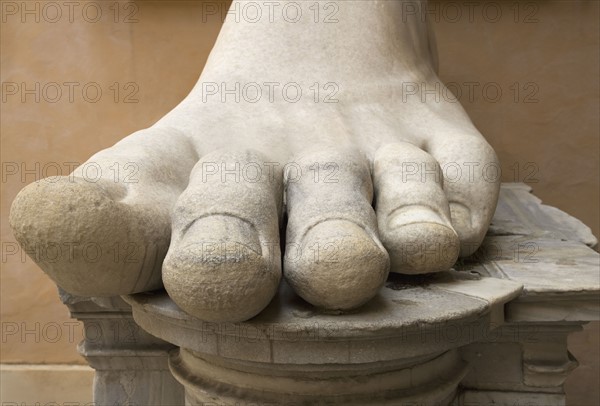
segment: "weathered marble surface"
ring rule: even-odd
[[[327,9],[329,2],[284,2],[280,6],[300,7],[300,21],[262,19],[258,22],[228,18],[196,86],[181,103],[152,126],[129,135],[111,147],[97,153],[67,177],[36,182],[25,187],[13,201],[9,220],[18,243],[58,285],[71,293],[86,296],[108,296],[137,293],[164,288],[182,310],[204,320],[231,322],[245,321],[259,314],[275,296],[282,275],[299,296],[316,306],[333,311],[356,309],[377,295],[389,273],[420,274],[447,271],[459,256],[467,256],[476,250],[483,239],[496,205],[500,179],[498,157],[457,101],[443,96],[449,92],[436,75],[435,46],[425,19],[408,11],[400,1],[345,1],[336,3],[335,24],[316,22],[311,18],[314,8]],[[55,245],[71,247],[69,254],[56,259],[37,254]],[[115,261],[115,244],[118,251],[133,247],[138,254],[134,260]],[[100,252],[93,262],[85,259],[89,245]],[[243,7],[247,2],[233,1],[232,8]],[[276,85],[273,98],[266,84]],[[328,260],[332,250],[338,254],[336,260]],[[414,2],[416,8],[426,7],[424,2]]]
[[[462,262],[458,269],[466,269],[499,279],[510,280],[523,284],[524,290],[519,299],[510,303],[506,308],[508,321],[589,321],[598,319],[598,296],[600,281],[600,260],[597,252],[590,248],[597,246],[597,240],[591,233],[590,229],[578,220],[553,207],[544,205],[531,193],[531,188],[523,184],[505,184],[501,190],[501,197],[488,234],[480,250],[472,259]]]

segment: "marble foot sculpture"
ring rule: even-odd
[[[41,180],[26,187],[13,202],[10,219],[17,240],[56,283],[70,293],[89,296],[112,296],[165,288],[173,301],[187,313],[207,321],[244,321],[260,313],[274,297],[283,274],[296,293],[315,306],[335,312],[358,308],[377,294],[390,271],[409,275],[449,270],[458,257],[472,254],[482,241],[496,206],[499,187],[497,156],[457,102],[453,102],[435,72],[435,46],[419,13],[403,14],[402,1],[336,1],[335,14],[328,22],[312,19],[314,2],[293,2],[301,18],[291,22],[289,18],[227,20],[197,85],[185,100],[150,128],[129,135],[117,144],[94,155],[69,177]],[[39,254],[55,244],[69,248],[70,255],[55,259]],[[293,5],[283,0],[280,7]]]

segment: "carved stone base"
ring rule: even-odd
[[[467,273],[449,272],[427,277],[392,277],[378,296],[358,313],[340,315],[320,313],[293,293],[285,284],[280,289],[279,296],[256,318],[244,323],[208,323],[187,315],[164,293],[132,295],[125,299],[131,304],[135,321],[147,331],[180,347],[179,353],[171,353],[170,364],[173,374],[186,388],[187,405],[207,405],[213,402],[219,405],[325,405],[395,405],[419,402],[423,404],[446,405],[452,401],[467,370],[457,348],[486,337],[504,320],[503,306],[521,292],[521,285],[513,282],[477,277]]]
[[[184,389],[172,376],[168,367],[169,352],[177,349],[173,345],[158,339],[145,332],[133,320],[130,306],[120,298],[85,298],[73,296],[61,291],[61,300],[68,306],[72,317],[83,322],[86,337],[78,346],[79,351],[96,371],[94,382],[94,406],[113,406],[117,405],[146,406],[178,406],[184,403]]]
[[[201,355],[183,349],[177,354],[172,356],[170,365],[174,375],[186,388],[186,405],[206,405],[215,402],[220,405],[297,405],[301,404],[320,405],[393,405],[423,402],[430,404],[447,404],[454,398],[459,383],[466,373],[466,365],[456,350],[447,351],[440,355],[403,362],[385,362],[355,365],[327,365],[277,366],[254,363],[242,363],[213,357],[209,360]]]

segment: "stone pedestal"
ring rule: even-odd
[[[131,312],[136,323],[153,336],[136,329],[138,341],[129,345],[110,339],[92,345],[86,340],[80,350],[98,371],[95,396],[98,404],[124,404],[125,398],[136,404],[183,404],[181,387],[188,405],[296,405],[345,404],[366,405],[563,405],[565,400],[562,384],[577,362],[567,350],[567,336],[588,321],[600,319],[599,256],[590,247],[597,243],[585,225],[556,209],[541,204],[524,184],[503,185],[497,212],[483,247],[471,259],[457,263],[453,270],[436,275],[412,277],[392,275],[377,297],[356,313],[335,315],[318,312],[283,284],[276,299],[258,317],[244,323],[209,323],[189,316],[176,306],[165,292],[153,292],[123,297],[128,304],[115,300],[103,303],[84,301],[92,308],[78,308],[79,303],[70,304],[74,317],[101,325],[105,332],[112,329],[106,324],[116,320],[131,322]],[[167,356],[171,372],[181,386],[166,372]]]
[[[179,309],[165,293],[132,295],[126,299],[132,306],[135,321],[145,330],[180,347],[179,353],[171,353],[170,366],[173,374],[186,388],[186,399],[189,405],[216,404],[321,404],[390,405],[424,402],[428,404],[448,404],[455,396],[458,385],[467,372],[468,364],[463,361],[458,350],[462,346],[483,339],[504,320],[503,306],[521,292],[521,285],[513,282],[474,277],[468,273],[450,272],[426,278],[391,277],[378,296],[355,314],[333,315],[320,313],[298,297],[287,286],[282,286],[278,297],[257,317],[245,323],[210,323],[192,318]]]
[[[130,306],[119,297],[109,298],[86,298],[73,296],[60,290],[61,300],[68,306],[72,317],[84,322],[85,339],[78,346],[79,351],[96,371],[94,382],[94,406],[103,406],[128,405],[132,406],[167,405],[183,405],[184,389],[173,377],[168,369],[168,356],[171,351],[176,351],[176,347],[149,334],[140,328],[133,320]]]
[[[494,332],[491,338],[460,348],[463,359],[471,365],[471,371],[461,383],[462,389],[458,404],[495,405],[529,404],[534,405],[564,405],[565,398],[562,386],[571,370],[577,366],[577,362],[567,349],[567,338],[570,333],[579,330],[585,322],[598,320],[600,315],[599,275],[600,263],[598,253],[591,249],[597,242],[587,227],[580,222],[555,208],[544,205],[530,193],[530,188],[521,184],[503,185],[495,217],[484,244],[472,260],[457,264],[457,270],[476,272],[484,276],[519,282],[525,286],[521,295],[506,306],[506,323]]]

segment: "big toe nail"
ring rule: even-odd
[[[343,220],[329,220],[318,224],[308,231],[300,245],[287,244],[285,268],[286,277],[296,292],[306,300],[316,306],[331,310],[348,310],[362,305],[374,296],[385,281],[389,270],[389,258],[385,249],[366,233],[364,229],[349,221]]]

